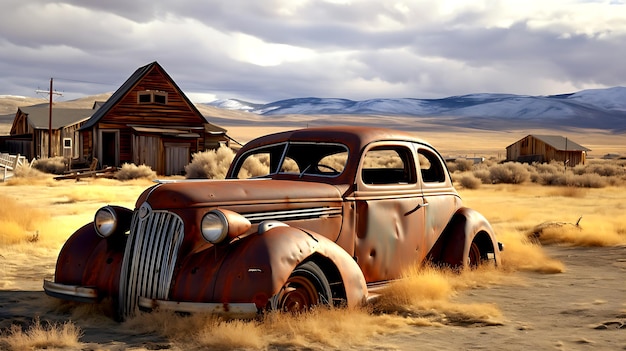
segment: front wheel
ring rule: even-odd
[[[315,306],[322,305],[330,305],[332,300],[332,294],[329,282],[320,267],[315,263],[310,260],[296,267],[278,293],[270,299],[270,306],[271,310],[296,313],[306,311]]]

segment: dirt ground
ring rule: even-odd
[[[360,344],[353,349],[424,350],[480,350],[487,349],[510,350],[626,350],[626,247],[576,247],[555,246],[547,248],[548,255],[565,263],[566,271],[558,274],[528,273],[520,272],[514,273],[519,279],[514,283],[471,289],[458,294],[453,300],[463,304],[484,303],[496,305],[503,313],[496,323],[453,322],[442,320],[442,324],[404,327],[402,332],[390,332],[371,336],[366,344]],[[31,288],[24,290],[0,290],[0,328],[4,330],[15,324],[29,325],[35,317],[51,321],[63,321],[68,318],[67,311],[60,308],[58,301],[45,295],[35,274],[22,275],[18,274],[15,286]],[[72,320],[83,330],[81,350],[125,350],[181,349],[176,345],[157,333],[134,332],[125,325],[114,322],[103,316]],[[296,345],[270,345],[269,349],[301,349]]]
[[[492,303],[497,305],[503,314],[502,324],[493,326],[473,325],[447,325],[443,327],[419,328],[418,335],[390,337],[400,349],[410,349],[411,344],[424,350],[626,350],[626,247],[599,247],[591,248],[558,246],[546,248],[549,255],[565,264],[567,271],[557,274],[517,273],[522,279],[522,285],[504,285],[469,291],[457,297],[459,302],[472,303]]]

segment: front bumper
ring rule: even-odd
[[[257,306],[253,303],[216,303],[194,302],[175,301],[152,299],[139,296],[137,305],[143,310],[166,310],[184,313],[206,313],[244,319],[255,318],[259,313]],[[86,303],[94,303],[98,302],[98,292],[96,288],[82,286],[61,284],[44,279],[43,287],[46,294],[53,297],[68,300]]]
[[[97,289],[89,287],[74,285],[69,285],[57,283],[48,280],[44,280],[43,288],[46,294],[53,297],[68,300],[86,303],[94,303],[98,302],[98,294]]]
[[[138,303],[139,308],[143,310],[166,310],[184,313],[206,313],[226,316],[228,317],[245,319],[254,318],[260,313],[255,303],[218,303],[196,302],[172,301],[166,300],[152,299],[139,296]]]

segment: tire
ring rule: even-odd
[[[332,304],[332,293],[329,282],[320,267],[315,263],[310,260],[301,264],[295,268],[279,292],[270,299],[270,309],[278,311],[296,313],[305,312],[316,306],[324,305],[328,306]]]

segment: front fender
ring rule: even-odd
[[[126,234],[121,234],[105,239],[97,236],[93,222],[85,225],[72,234],[61,250],[58,257],[55,270],[55,282],[60,284],[93,287],[98,291],[98,298],[116,296],[119,285],[120,274],[126,240]]]
[[[493,230],[487,219],[477,211],[466,207],[462,207],[455,212],[448,224],[428,255],[428,259],[434,262],[445,264],[452,267],[461,267],[465,265],[468,257],[471,244],[476,237],[480,235],[481,245],[481,249],[493,252],[496,267],[500,265],[500,253],[498,244]]]
[[[251,234],[225,247],[215,246],[207,250],[196,253],[184,262],[173,286],[171,299],[181,301],[233,303],[254,302],[259,309],[265,308],[270,297],[277,294],[296,266],[306,260],[320,258],[333,264],[334,272],[324,272],[330,274],[338,272],[344,288],[344,293],[348,306],[355,306],[364,302],[367,296],[367,290],[365,280],[358,266],[352,257],[332,241],[316,233],[309,233],[297,228],[286,226],[277,226],[261,234]]]

